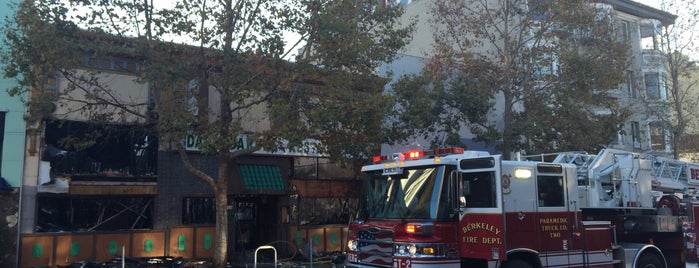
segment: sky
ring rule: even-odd
[[[660,8],[660,0],[635,0],[635,1],[655,8]]]

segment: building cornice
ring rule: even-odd
[[[669,25],[674,24],[675,20],[677,16],[673,14],[630,0],[595,0],[595,2],[605,3],[612,5],[615,10],[621,12],[633,15],[642,18],[651,19],[655,19],[659,21],[664,25]]]

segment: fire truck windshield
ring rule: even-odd
[[[434,187],[443,184],[445,174],[449,174],[454,168],[450,166],[425,166],[413,168],[405,168],[403,174],[393,175],[383,175],[381,170],[365,172],[362,198],[359,210],[359,217],[367,219],[418,219],[447,218],[448,204],[439,200],[445,198],[446,187]]]

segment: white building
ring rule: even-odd
[[[663,54],[661,50],[659,35],[662,27],[674,23],[675,15],[629,0],[596,0],[591,2],[613,14],[616,28],[623,33],[621,37],[629,43],[632,60],[627,73],[627,82],[619,85],[613,94],[622,107],[629,107],[632,113],[616,140],[609,144],[609,148],[648,153],[669,154],[671,150],[668,130],[664,129],[662,121],[670,118],[671,114],[664,104],[667,99],[666,85],[665,81],[666,73]],[[394,79],[403,74],[413,74],[419,72],[423,65],[423,61],[433,56],[434,32],[433,25],[429,22],[434,1],[426,0],[414,0],[410,1],[395,1],[405,6],[405,19],[414,18],[418,21],[412,42],[406,47],[394,62],[383,67],[380,72],[393,72]],[[470,141],[473,136],[468,130],[462,130],[462,140]],[[384,146],[384,153],[396,152],[397,148]],[[502,111],[503,100],[496,100],[496,110]],[[469,148],[491,150],[481,145],[473,144]],[[492,120],[502,120],[496,116]]]

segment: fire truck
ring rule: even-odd
[[[357,218],[350,223],[345,267],[512,267],[685,267],[686,237],[682,223],[689,221],[683,199],[677,192],[694,182],[699,165],[684,165],[685,171],[675,170],[680,176],[690,174],[684,181],[658,178],[656,168],[666,163],[625,151],[605,150],[596,155],[581,153],[562,153],[514,161],[479,151],[465,151],[460,148],[448,148],[432,152],[412,151],[374,158],[374,164],[362,167],[364,182]]]

